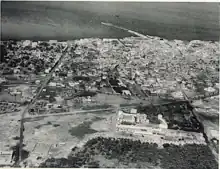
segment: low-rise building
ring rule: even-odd
[[[204,89],[205,91],[210,92],[215,92],[215,89],[212,87],[208,87]]]
[[[45,70],[45,73],[48,74],[50,73],[50,68],[49,68]]]
[[[131,92],[128,90],[122,90],[122,94],[127,96],[131,96]]]
[[[25,40],[22,45],[24,46],[22,47],[26,47],[31,45],[31,41],[29,40]]]
[[[57,86],[58,85],[54,82],[51,82],[47,85],[53,87]]]
[[[147,115],[145,114],[137,114],[137,121],[135,121],[139,124],[149,124],[149,119],[147,119]]]
[[[137,109],[133,109],[133,107],[130,111],[131,114],[137,114]]]
[[[181,91],[178,91],[171,93],[172,97],[179,99],[184,99],[184,96],[182,92]]]
[[[35,84],[39,85],[37,84],[40,84],[41,81],[40,80],[36,80],[35,83]]]

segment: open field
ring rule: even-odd
[[[42,159],[38,161],[48,158],[50,154],[54,157],[60,157],[67,156],[70,151],[71,147],[80,143],[88,135],[94,133],[88,131],[95,131],[95,129],[90,128],[90,125],[97,121],[107,118],[109,115],[108,111],[107,113],[96,114],[88,113],[75,114],[63,116],[53,116],[45,117],[40,119],[36,119],[33,121],[26,121],[25,126],[25,130],[24,135],[25,139],[24,143],[25,145],[24,149],[30,152],[30,155],[27,160],[37,166],[38,162],[37,158],[39,155]],[[2,116],[2,120],[10,124],[5,125],[5,123],[1,123],[1,132],[3,137],[1,137],[1,151],[11,152],[10,147],[14,146],[18,140],[14,140],[13,138],[19,137],[18,133],[19,129],[19,123],[16,119],[20,119],[19,113],[13,113],[6,116]],[[41,146],[47,146],[41,150]]]

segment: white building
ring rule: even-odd
[[[175,92],[171,93],[172,97],[179,99],[184,99],[183,93],[180,91]]]
[[[135,124],[135,116],[132,114],[124,113],[123,111],[119,110],[118,113],[118,120],[119,124],[124,123],[122,122],[128,123]]]
[[[40,80],[36,80],[35,83],[35,84],[39,85],[37,84],[40,84],[41,81]]]
[[[37,42],[32,42],[31,46],[32,44],[32,48],[36,48],[38,44]]]
[[[137,114],[137,109],[133,109],[133,107],[130,111],[131,114]]]
[[[210,87],[203,89],[208,92],[215,92],[215,89],[213,87]]]
[[[48,85],[48,86],[55,87],[57,84],[54,82],[50,82]]]
[[[71,82],[68,83],[70,87],[74,87],[75,85],[75,83]]]
[[[149,119],[147,119],[147,115],[145,114],[137,114],[137,123],[142,124],[149,124]]]
[[[122,90],[122,94],[124,95],[131,96],[131,94],[129,90]]]
[[[23,47],[30,46],[31,45],[31,41],[29,40],[25,40],[23,43]]]
[[[57,43],[57,40],[49,40],[49,44],[53,44]]]
[[[6,82],[6,81],[5,77],[0,77],[0,83]]]
[[[14,74],[16,74],[20,73],[20,70],[18,68],[14,68],[16,69],[13,69]]]
[[[103,81],[104,80],[108,78],[106,76],[102,76]]]
[[[131,115],[123,115],[122,123],[125,122],[126,123],[135,124],[135,116]]]
[[[49,68],[45,70],[45,72],[47,75],[50,71],[50,68]]]
[[[68,71],[67,76],[68,77],[72,77],[72,71]]]
[[[150,134],[154,136],[152,137],[156,137],[164,139],[164,141],[177,144],[181,144],[181,139],[185,139],[182,142],[188,143],[205,144],[205,140],[202,134],[202,133],[191,132],[191,133],[179,130],[168,129],[168,126],[165,120],[161,114],[158,115],[158,119],[161,121],[161,125],[157,125],[149,124],[149,120],[148,120],[146,115],[144,114],[134,114],[124,113],[123,111],[119,111],[118,114],[118,122],[116,126],[117,131],[120,131],[128,133],[145,135],[149,135]],[[214,131],[213,130],[213,135],[217,135],[216,133],[218,132]],[[131,125],[123,123],[123,122],[130,123]],[[141,123],[142,124],[147,124],[145,125],[137,125]]]

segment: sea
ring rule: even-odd
[[[48,40],[52,39],[61,40],[71,40],[83,38],[120,38],[134,36],[125,31],[110,27],[101,24],[101,22],[108,22],[146,35],[157,36],[170,40],[177,39],[187,41],[194,40],[215,41],[219,41],[220,30],[219,25],[219,4],[212,2],[93,2],[53,1],[1,1],[1,36],[2,40],[13,39]]]

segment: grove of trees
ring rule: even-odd
[[[128,139],[120,138],[122,139],[97,137],[88,141],[82,149],[73,155],[69,156],[68,159],[49,159],[40,165],[40,167],[81,167],[85,165],[88,167],[96,168],[97,167],[106,167],[99,165],[98,161],[94,161],[93,157],[96,155],[103,155],[107,159],[116,159],[122,163],[136,163],[138,168],[138,163],[143,163],[150,164],[154,166],[159,166],[164,169],[177,169],[217,169],[218,165],[210,149],[205,145],[188,144],[183,146],[179,146],[171,144],[164,144],[163,147],[165,148],[158,148],[158,145],[155,143],[142,143],[139,141],[135,141]]]

